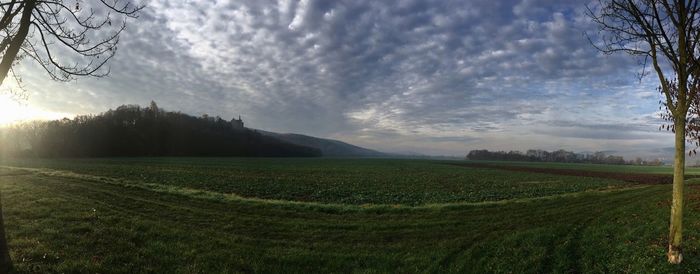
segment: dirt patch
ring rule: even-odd
[[[687,191],[686,196],[686,200],[689,206],[696,210],[700,210],[700,185],[694,184],[690,185],[688,185],[686,189]],[[671,203],[671,199],[666,200],[669,206]]]
[[[631,173],[620,173],[610,172],[592,171],[571,169],[542,168],[519,166],[498,165],[481,163],[469,163],[467,164],[455,164],[455,165],[467,167],[486,168],[506,170],[512,171],[540,173],[571,176],[590,177],[599,178],[612,179],[639,184],[671,184],[673,181],[673,175],[657,174]],[[686,179],[691,178],[695,178],[698,176],[690,176],[686,175]]]

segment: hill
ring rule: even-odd
[[[196,117],[178,112],[170,112],[159,109],[154,102],[148,107],[141,107],[137,105],[125,105],[98,115],[84,115],[69,119],[31,122],[4,129],[0,133],[0,150],[3,155],[45,157],[114,157],[137,156],[228,156],[251,157],[306,157],[321,156],[321,151],[311,147],[294,144],[245,128],[240,120],[227,121],[217,117],[202,116]]]
[[[278,133],[260,130],[256,130],[263,135],[270,136],[289,143],[314,148],[320,150],[323,156],[332,157],[388,157],[392,155],[385,153],[357,146],[337,140],[314,137],[300,134],[286,133]]]

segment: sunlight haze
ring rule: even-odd
[[[5,126],[20,122],[35,120],[49,120],[60,119],[66,117],[73,117],[74,115],[66,113],[61,113],[48,111],[32,106],[30,100],[19,98],[15,98],[11,95],[7,94],[0,94],[0,126]]]

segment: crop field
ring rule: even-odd
[[[700,184],[689,179],[685,230],[684,263],[677,267],[664,262],[671,185],[576,175],[564,175],[502,169],[503,163],[487,163],[494,166],[469,166],[470,162],[378,159],[248,159],[226,158],[122,158],[116,159],[7,160],[0,163],[0,188],[8,237],[15,268],[20,273],[150,273],[238,273],[260,272],[313,273],[319,272],[368,273],[456,272],[479,273],[606,272],[641,273],[700,272]],[[569,165],[565,168],[594,172],[613,171],[615,166]],[[641,167],[629,173],[667,174],[661,169],[645,173]],[[533,168],[550,168],[551,164],[530,164]]]
[[[232,193],[243,197],[254,198],[342,204],[389,204],[420,205],[436,203],[492,201],[519,198],[528,198],[622,186],[626,183],[614,180],[524,172],[506,172],[496,169],[462,167],[426,161],[371,159],[356,160],[334,159],[248,159],[147,158],[143,159],[72,160],[50,161],[16,161],[10,164],[26,167],[59,169],[76,173],[123,179],[135,184],[167,186],[179,189],[197,190],[228,194]]]

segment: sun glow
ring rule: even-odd
[[[44,120],[59,119],[65,117],[71,117],[74,115],[43,110],[31,105],[28,100],[17,100],[8,94],[0,94],[0,126],[4,126],[24,121],[33,120]]]

